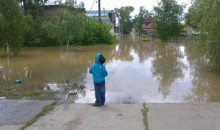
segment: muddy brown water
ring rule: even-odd
[[[35,89],[44,90],[49,88],[55,91],[61,91],[63,86],[64,88],[67,83],[74,84],[72,83],[84,84],[86,88],[84,93],[80,94],[75,102],[80,103],[89,103],[94,102],[94,96],[92,75],[88,73],[89,66],[93,64],[95,55],[97,52],[101,52],[105,56],[107,60],[105,64],[108,74],[106,78],[106,103],[132,103],[155,102],[220,102],[220,74],[206,69],[203,59],[204,57],[196,50],[192,44],[184,42],[178,43],[169,43],[151,42],[133,41],[128,39],[120,40],[120,44],[108,45],[84,46],[78,46],[70,47],[68,50],[64,47],[29,48],[23,48],[20,53],[19,56],[7,58],[1,53],[5,50],[0,48],[0,85],[5,87],[10,86],[30,90]],[[14,82],[18,79],[22,81],[19,85]]]

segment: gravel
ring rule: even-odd
[[[11,125],[17,125],[24,124],[35,116],[42,111],[42,109],[44,106],[52,103],[52,101],[48,101],[30,100],[12,100],[2,99],[4,100],[0,100],[0,126]]]

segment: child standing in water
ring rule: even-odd
[[[103,65],[106,59],[105,58],[101,53],[97,53],[95,59],[95,64],[93,64],[90,68],[89,72],[93,75],[93,78],[95,90],[95,96],[96,100],[94,104],[92,105],[95,106],[104,106],[105,102],[105,78],[107,75],[108,74],[104,65]]]

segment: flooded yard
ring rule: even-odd
[[[107,60],[105,64],[108,74],[106,78],[106,103],[132,103],[155,102],[220,102],[220,74],[207,70],[204,58],[194,47],[191,43],[187,43],[183,42],[179,43],[171,43],[149,42],[134,41],[127,39],[123,39],[120,44],[110,45],[84,46],[80,46],[70,47],[67,51],[65,47],[29,48],[23,48],[18,56],[8,58],[1,53],[5,50],[1,47],[0,51],[0,88],[11,88],[16,93],[17,90],[23,90],[30,91],[35,90],[48,91],[49,88],[53,91],[63,91],[66,86],[70,86],[76,84],[83,85],[86,87],[84,91],[79,93],[76,103],[90,103],[95,101],[93,86],[92,75],[88,73],[88,68],[94,63],[95,53],[100,52],[105,56]],[[21,80],[21,83],[15,83],[16,80]],[[7,91],[6,94],[0,96],[7,96]]]

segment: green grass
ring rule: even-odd
[[[42,111],[37,115],[29,121],[21,128],[19,129],[21,130],[25,130],[26,127],[27,129],[27,127],[32,125],[33,124],[42,116],[46,115],[46,113],[47,113],[53,109],[54,109],[54,107],[56,104],[56,102],[54,102],[50,104],[43,107]]]
[[[149,112],[149,108],[148,110],[146,103],[143,103],[143,107],[142,111],[143,115],[143,120],[145,128],[145,130],[149,130],[148,123],[147,111],[148,112]]]

